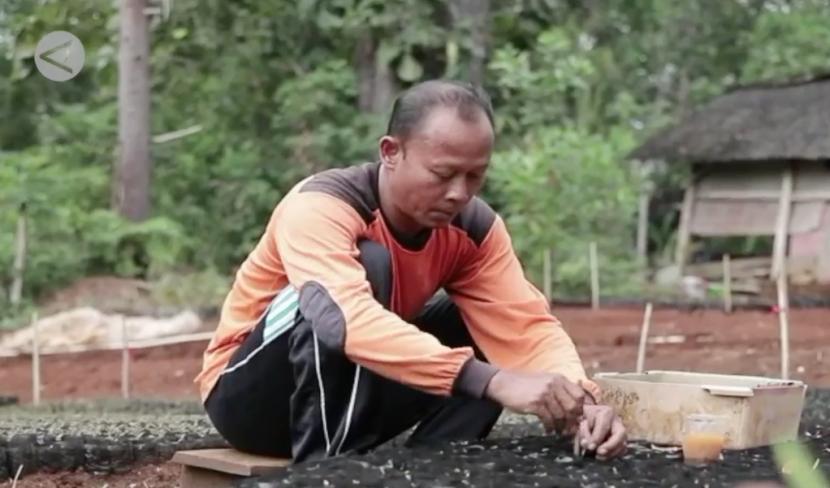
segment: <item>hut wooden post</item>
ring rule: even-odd
[[[680,225],[678,231],[678,235],[676,253],[676,264],[678,268],[678,273],[681,277],[684,272],[684,268],[688,252],[692,214],[694,205],[696,180],[695,182],[694,177],[686,189],[684,195],[680,218]]]
[[[789,234],[789,227],[791,211],[791,205],[793,185],[793,174],[792,165],[788,164],[787,168],[784,171],[781,182],[781,188],[773,249],[772,269],[770,274],[772,279],[777,279],[779,274],[783,272],[785,259],[787,254],[787,245]]]
[[[722,258],[723,260],[723,291],[724,311],[727,313],[731,313],[732,311],[731,268],[730,254],[724,254]]]

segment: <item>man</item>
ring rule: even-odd
[[[372,449],[417,424],[409,444],[440,440],[484,438],[504,408],[538,416],[548,431],[577,431],[584,446],[602,459],[620,455],[625,449],[625,429],[609,407],[595,405],[599,388],[587,379],[574,345],[550,312],[546,299],[526,280],[502,219],[476,195],[483,185],[494,143],[493,111],[485,94],[465,84],[432,80],[409,89],[395,103],[386,135],[379,142],[380,162],[321,172],[297,184],[278,204],[258,244],[241,267],[223,307],[220,324],[204,356],[203,370],[197,379],[208,414],[219,432],[237,449],[251,453],[294,458],[295,462]]]

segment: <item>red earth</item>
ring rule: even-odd
[[[681,343],[653,342],[648,345],[645,369],[669,369],[738,374],[780,375],[779,323],[777,313],[761,311],[740,311],[730,314],[712,310],[688,312],[671,309],[656,309],[651,317],[650,336],[652,341],[685,340]],[[643,311],[635,308],[618,308],[595,311],[574,307],[555,307],[555,312],[576,343],[588,371],[632,371],[635,367]],[[51,400],[112,397],[120,396],[121,355],[120,350],[41,356],[42,400]],[[199,371],[206,341],[132,350],[130,390],[137,397],[176,399],[198,398],[193,379]],[[806,381],[811,386],[830,386],[830,309],[793,309],[790,315],[790,378]],[[31,401],[31,356],[19,356],[14,358],[0,358],[0,395],[16,395],[23,403]]]
[[[648,345],[645,369],[668,369],[719,373],[760,375],[778,377],[780,373],[779,316],[771,311],[739,311],[729,314],[713,310],[688,312],[671,309],[655,309],[649,331],[653,342]],[[601,371],[633,371],[635,367],[643,310],[636,308],[610,308],[597,311],[575,307],[554,307],[555,312],[576,343],[589,373]],[[104,351],[75,354],[42,356],[41,363],[44,401],[120,396],[120,352]],[[132,351],[130,392],[138,398],[197,399],[197,392],[193,380],[199,370],[205,341]],[[814,386],[830,387],[830,309],[793,309],[790,315],[790,376]],[[168,463],[160,466],[146,466],[128,474],[94,478],[85,473],[31,475],[17,483],[18,487],[89,486],[175,486],[176,467]],[[16,395],[23,403],[31,401],[31,357],[0,358],[0,395]]]

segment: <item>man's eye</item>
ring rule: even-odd
[[[437,177],[443,180],[448,180],[452,179],[453,175],[452,173],[434,172],[433,172]]]

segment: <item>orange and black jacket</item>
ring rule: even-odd
[[[219,325],[204,355],[202,372],[196,378],[202,399],[206,399],[232,355],[262,317],[273,298],[287,287],[293,288],[300,313],[306,311],[324,319],[327,331],[351,361],[390,379],[433,394],[446,396],[459,393],[481,397],[497,367],[526,372],[556,372],[582,384],[596,398],[599,388],[587,378],[574,344],[551,312],[544,296],[526,279],[503,220],[482,199],[474,198],[449,226],[433,229],[417,243],[396,238],[380,212],[377,190],[379,163],[323,171],[300,182],[277,205],[261,238],[238,271],[222,308]],[[410,323],[427,301],[442,287],[458,306],[473,339],[489,362],[478,361],[470,347],[450,348]],[[391,253],[393,286],[389,311],[374,299],[365,272],[358,260],[357,241],[365,237],[381,244]]]

